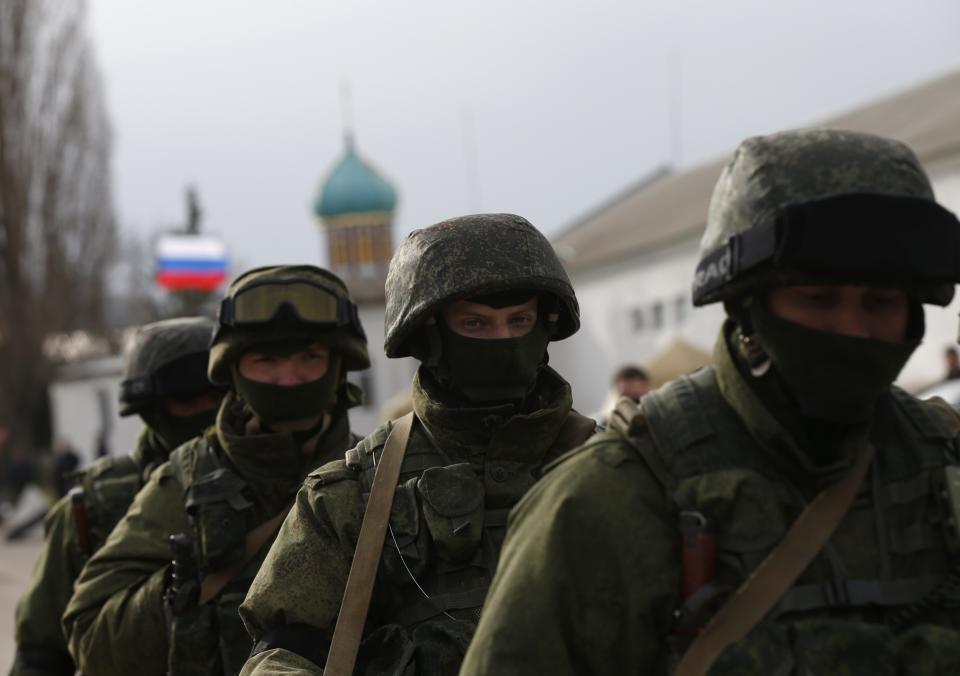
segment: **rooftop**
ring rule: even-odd
[[[729,155],[679,173],[662,170],[615,196],[569,226],[553,238],[553,244],[568,270],[572,272],[596,268],[699,235],[704,228],[708,205],[714,185]],[[814,125],[867,132],[897,139],[908,144],[925,164],[960,153],[960,71],[955,71],[907,90]]]

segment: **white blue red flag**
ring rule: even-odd
[[[219,238],[203,235],[163,235],[158,242],[156,262],[156,281],[163,288],[173,291],[191,290],[212,293],[223,283],[227,276],[227,257],[225,244]]]

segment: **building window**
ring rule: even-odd
[[[359,264],[368,264],[373,262],[373,246],[374,248],[372,228],[368,226],[357,227],[358,243],[358,249],[357,256]]]
[[[376,399],[373,378],[369,369],[361,372],[356,376],[357,380],[356,384],[359,386],[363,393],[363,408],[371,409],[377,404]]]
[[[644,328],[644,313],[642,307],[634,307],[630,313],[633,332],[641,332]]]
[[[677,324],[680,325],[684,323],[687,317],[688,303],[687,297],[683,294],[676,296],[674,303],[675,303],[675,319]]]
[[[664,304],[660,301],[656,301],[651,308],[651,328],[654,330],[658,330],[662,328],[664,323]]]

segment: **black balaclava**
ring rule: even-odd
[[[164,410],[162,402],[158,402],[144,411],[140,411],[140,416],[159,439],[165,448],[170,451],[193,438],[198,436],[215,423],[218,410],[217,407],[188,416],[174,416]]]
[[[296,385],[279,385],[252,380],[241,375],[235,364],[233,368],[234,384],[238,395],[258,418],[266,424],[311,418],[322,415],[333,407],[337,400],[337,391],[341,384],[340,357],[331,351],[328,369],[321,378]],[[285,357],[306,349],[315,341],[290,340],[274,342],[256,346],[255,351]]]
[[[897,342],[850,336],[814,329],[774,315],[768,310],[764,297],[756,297],[741,315],[741,329],[753,345],[747,358],[755,375],[762,375],[765,370],[764,360],[768,358],[776,372],[796,401],[801,413],[809,418],[846,423],[864,422],[870,419],[876,402],[888,390],[919,343],[924,331],[923,310],[919,302],[911,299],[908,326],[904,340]]]
[[[426,329],[435,333],[432,337],[432,359],[425,365],[438,382],[476,404],[492,404],[522,401],[535,387],[540,370],[547,364],[547,349],[553,330],[544,318],[549,316],[548,306],[550,296],[541,296],[538,305],[537,320],[530,332],[520,337],[490,340],[463,336],[447,326],[442,317],[438,317],[436,324]],[[474,302],[496,308],[520,305],[532,299],[537,294],[521,291],[496,294],[469,299]]]

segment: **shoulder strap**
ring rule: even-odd
[[[205,576],[201,583],[201,588],[198,605],[202,605],[217,596],[245,567],[257,554],[274,533],[278,530],[291,508],[289,506],[268,520],[249,532],[246,537],[243,556],[232,564]]]
[[[753,572],[726,604],[715,614],[684,655],[675,673],[678,676],[700,676],[707,674],[714,662],[727,646],[740,640],[759,622],[791,586],[825,545],[849,509],[863,481],[875,452],[871,444],[865,444],[860,450],[852,468],[842,480],[824,490],[804,509],[782,541]]]
[[[395,491],[414,420],[412,412],[400,418],[388,437],[372,484],[337,621],[334,631],[324,673],[328,676],[348,676],[352,674],[370,602],[375,579],[384,543]]]

